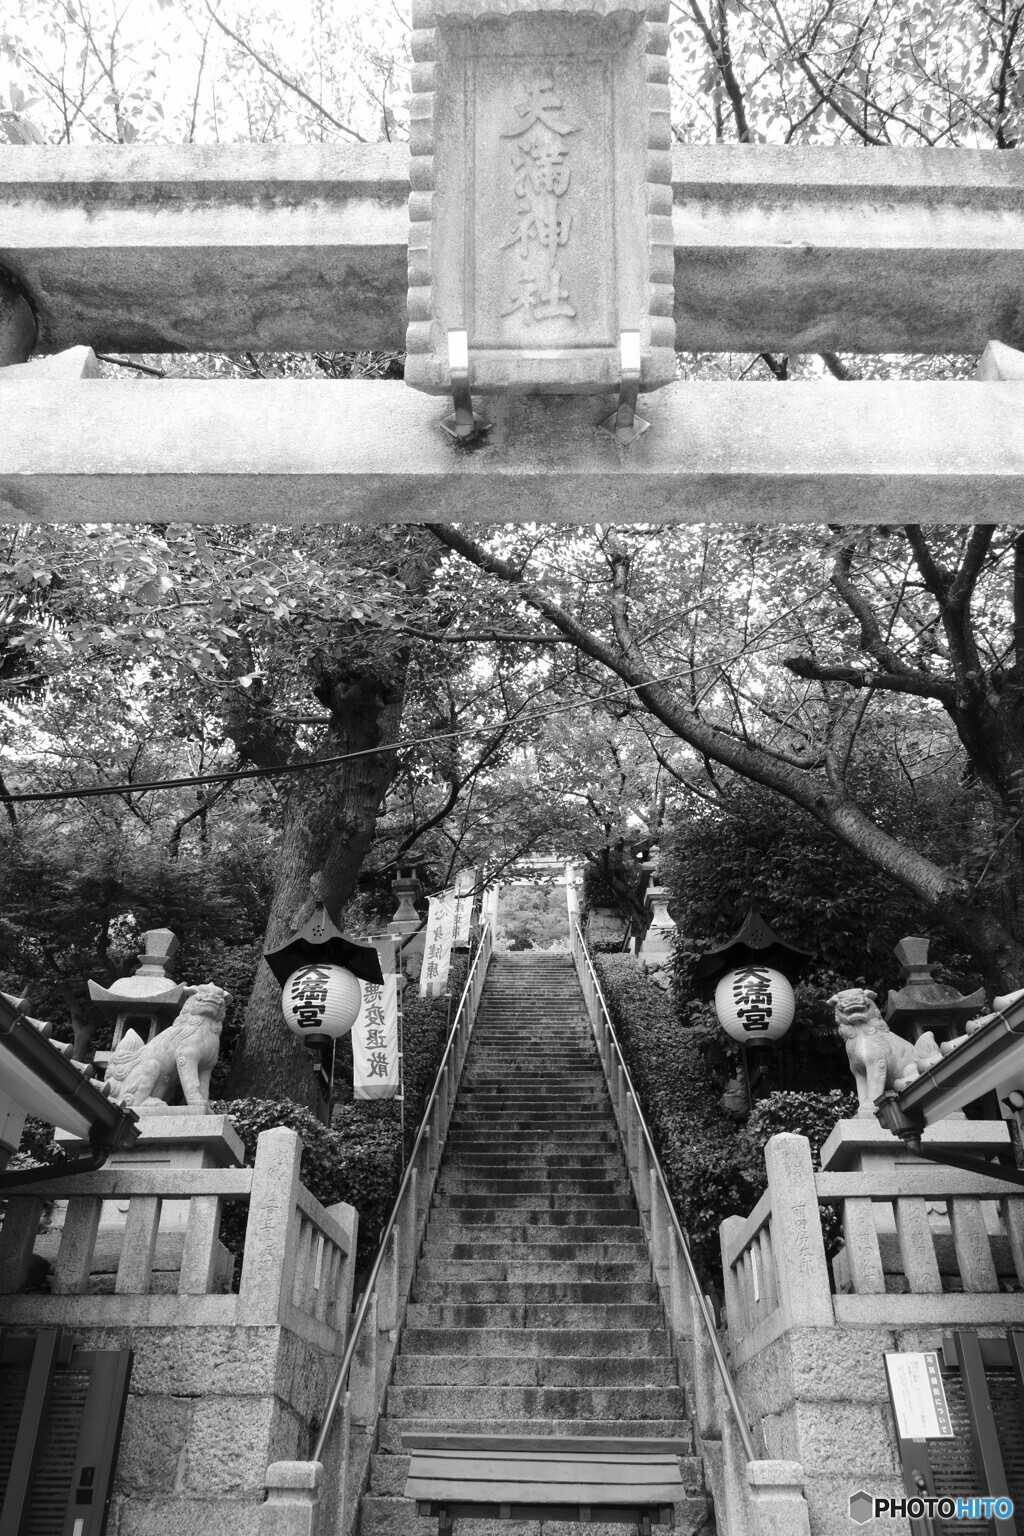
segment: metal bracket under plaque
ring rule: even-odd
[[[465,441],[481,433],[491,430],[492,424],[473,412],[469,380],[468,332],[463,329],[447,331],[448,360],[454,411],[441,422],[442,429],[454,438]]]
[[[623,446],[628,445],[649,429],[650,423],[635,413],[641,376],[640,336],[638,331],[625,331],[620,333],[620,350],[621,372],[618,407],[615,412],[599,424],[599,429],[607,433]]]

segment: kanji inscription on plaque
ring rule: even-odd
[[[473,389],[583,393],[615,390],[620,376],[620,332],[640,333],[643,389],[656,387],[674,378],[673,265],[667,71],[667,5],[627,0],[414,0],[409,327],[405,379],[415,387],[442,394],[449,389],[447,332],[467,332]]]

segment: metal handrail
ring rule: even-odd
[[[759,1460],[747,1420],[719,1341],[712,1311],[705,1296],[691,1256],[688,1242],[679,1221],[658,1156],[616,1034],[598,977],[578,921],[573,923],[573,938],[586,963],[595,993],[629,1093],[632,1097],[640,1129],[648,1150],[651,1166],[660,1185],[666,1207],[680,1247],[694,1297],[707,1333],[716,1365],[748,1462]]]
[[[432,1110],[437,1102],[443,1075],[453,1047],[467,999],[474,983],[476,970],[486,949],[488,959],[492,945],[491,926],[485,925],[481,939],[473,959],[429,1098],[422,1117],[388,1221],[383,1231],[376,1257],[362,1295],[311,1457],[312,1462],[321,1461],[340,1405],[344,1396],[347,1380],[359,1341],[362,1327],[369,1311],[377,1280],[386,1258],[391,1236],[396,1227],[402,1203],[410,1184],[418,1153],[428,1129]]]

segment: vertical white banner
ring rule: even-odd
[[[454,942],[456,947],[465,947],[469,945],[476,880],[476,869],[471,869],[461,873],[456,882],[457,902]]]
[[[397,981],[395,959],[395,940],[388,938],[374,941],[380,957],[384,981],[382,985],[359,980],[362,998],[360,1010],[351,1032],[353,1059],[353,1086],[355,1100],[391,1098],[398,1094],[400,1083]]]
[[[420,976],[420,996],[438,996],[443,994],[446,988],[455,929],[457,895],[453,888],[429,898],[427,923],[423,961]]]
[[[485,888],[482,898],[481,915],[481,922],[491,924],[492,937],[496,937],[497,927],[497,915],[500,886],[496,884],[491,884]]]

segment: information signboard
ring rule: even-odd
[[[903,1439],[953,1439],[954,1433],[941,1377],[938,1352],[887,1352],[884,1356],[890,1395],[898,1433]]]

